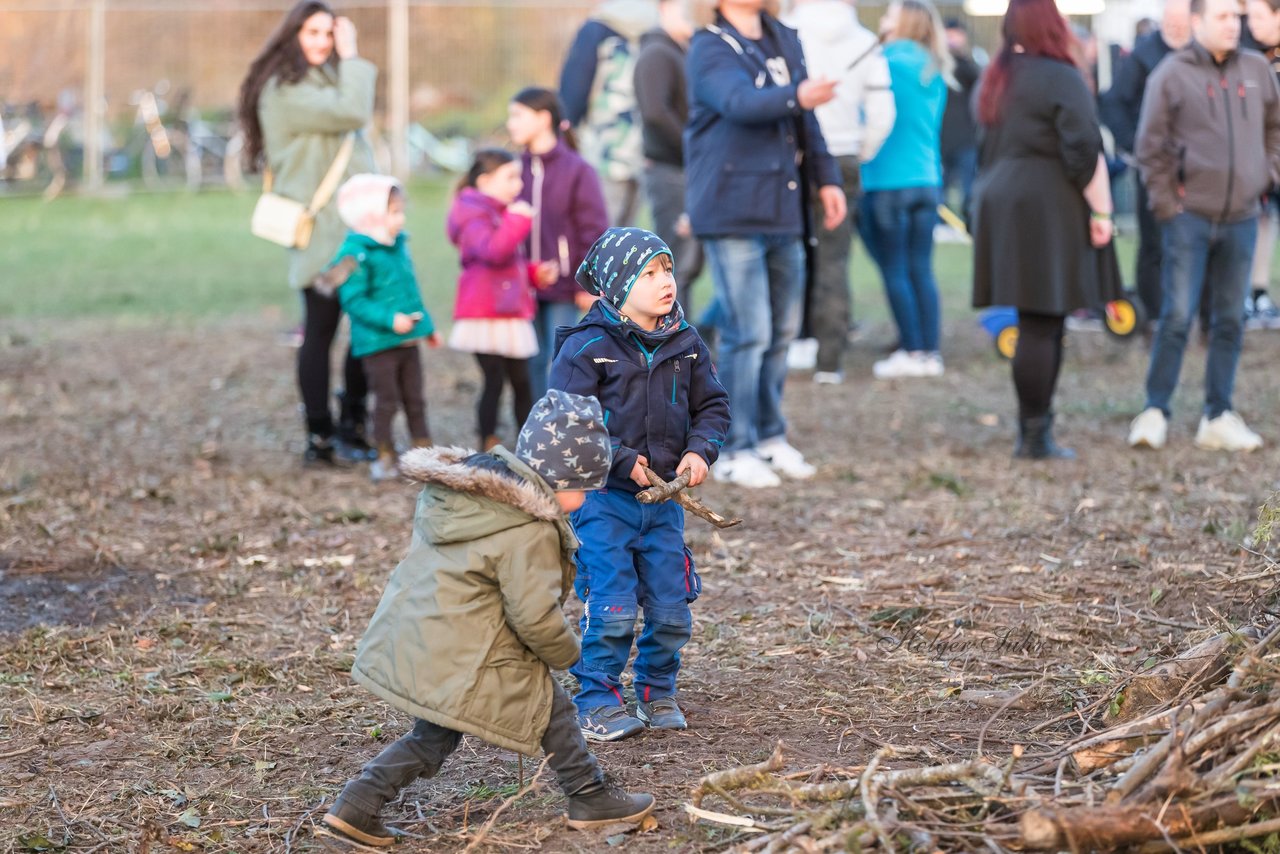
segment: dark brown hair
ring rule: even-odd
[[[551,90],[539,87],[528,87],[521,90],[512,98],[512,102],[520,104],[536,112],[549,112],[552,131],[572,149],[576,151],[578,147],[576,137],[563,117],[564,112],[562,104],[557,94]]]
[[[494,171],[502,166],[515,160],[515,156],[510,152],[504,149],[494,148],[485,148],[476,151],[471,167],[461,178],[456,189],[460,191],[465,188],[475,188],[478,178]]]
[[[324,13],[337,18],[333,8],[323,0],[300,0],[286,15],[269,37],[252,62],[240,89],[238,108],[238,118],[245,137],[244,158],[246,168],[251,172],[259,171],[264,155],[262,130],[258,114],[259,99],[267,83],[274,78],[285,84],[294,84],[301,80],[310,68],[299,43],[298,36],[304,24],[313,14]],[[335,62],[335,55],[331,54],[329,62]]]

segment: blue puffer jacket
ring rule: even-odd
[[[599,398],[614,449],[613,463],[606,488],[636,493],[642,489],[629,477],[639,454],[647,456],[649,467],[665,479],[674,479],[677,465],[686,452],[695,452],[710,465],[716,461],[727,432],[730,418],[728,394],[717,378],[707,346],[689,325],[667,337],[653,337],[598,301],[576,326],[559,329],[549,387]]]
[[[720,16],[714,26],[698,31],[691,41],[686,69],[691,113],[684,134],[687,209],[694,232],[700,237],[805,234],[807,212],[802,204],[801,187],[806,181],[819,186],[842,184],[837,162],[830,156],[814,113],[798,106],[797,85],[808,76],[798,34],[768,15],[761,15],[765,32],[785,60],[789,82],[778,84],[757,44],[744,37]]]

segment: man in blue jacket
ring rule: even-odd
[[[687,69],[691,116],[685,132],[686,205],[694,233],[702,239],[714,285],[721,375],[735,414],[716,477],[752,489],[779,485],[777,471],[792,478],[810,478],[815,468],[788,442],[781,407],[788,346],[800,330],[805,278],[805,238],[814,232],[806,218],[806,188],[818,186],[827,230],[835,229],[847,214],[839,167],[829,154],[812,109],[834,98],[835,80],[808,79],[799,38],[765,9],[778,4],[760,0],[721,0],[712,19],[692,38]]]
[[[581,659],[571,670],[581,685],[575,698],[582,732],[589,740],[608,741],[626,737],[645,728],[684,729],[687,723],[675,697],[681,649],[690,637],[692,624],[689,603],[697,598],[701,586],[683,537],[684,511],[676,503],[640,504],[635,494],[649,485],[646,466],[666,480],[688,471],[691,487],[701,483],[717,457],[729,426],[729,397],[717,379],[706,344],[686,322],[677,299],[671,251],[655,234],[637,228],[611,228],[593,245],[576,276],[584,289],[601,297],[576,327],[560,330],[550,387],[598,398],[613,448],[613,464],[604,490],[592,492],[572,518],[580,542],[575,590],[584,604]],[[620,678],[630,656],[639,609],[644,610],[644,627],[636,641],[635,679],[636,715],[628,713]]]

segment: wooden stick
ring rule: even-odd
[[[645,471],[653,485],[637,494],[637,500],[643,504],[655,504],[673,497],[679,492],[689,487],[690,480],[690,472],[686,471],[671,482],[664,482],[655,476],[653,472],[646,467]]]
[[[720,789],[735,789],[749,787],[754,783],[758,784],[767,781],[767,776],[781,769],[784,763],[783,742],[779,741],[769,758],[762,763],[714,772],[703,777],[693,791],[692,800],[694,806],[700,807],[704,795]]]
[[[743,522],[740,518],[728,519],[708,508],[684,489],[672,492],[669,498],[691,513],[707,521],[716,527],[723,529],[737,526]],[[661,490],[669,488],[673,484],[678,483],[680,478],[670,484],[666,482],[651,469],[645,466],[644,471],[653,487],[645,492],[650,492],[655,489]]]

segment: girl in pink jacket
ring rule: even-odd
[[[521,165],[510,152],[498,149],[479,150],[455,198],[447,223],[447,235],[460,252],[461,271],[449,347],[474,354],[483,374],[483,387],[478,406],[478,428],[482,449],[488,450],[501,442],[497,434],[498,408],[505,383],[512,388],[514,425],[523,424],[533,406],[528,359],[539,351],[532,321],[536,308],[534,285],[552,283],[558,273],[553,262],[539,266],[528,262],[522,247],[531,229],[533,209],[527,202],[517,200],[522,188]]]

